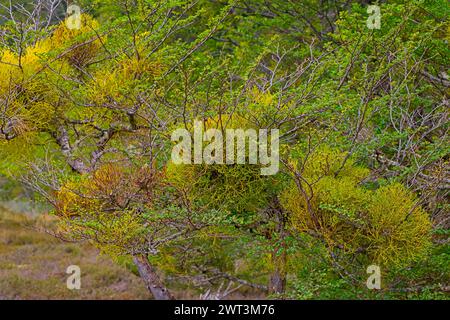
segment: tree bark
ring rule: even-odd
[[[276,224],[276,231],[279,235],[272,253],[272,262],[274,269],[270,277],[269,284],[269,294],[275,294],[282,295],[285,293],[286,285],[286,273],[287,253],[286,236],[287,238],[286,222],[287,218],[279,202],[278,198],[275,197],[271,205],[271,209],[273,214],[273,218]]]
[[[133,261],[137,267],[140,275],[149,291],[151,292],[155,300],[173,300],[174,298],[167,288],[165,287],[156,271],[154,267],[150,264],[146,255],[137,255],[133,257]]]
[[[287,259],[285,242],[282,238],[282,244],[278,247],[272,252],[272,262],[274,267],[274,271],[272,273],[270,277],[269,288],[269,294],[275,294],[282,295],[285,293],[286,285],[286,261]],[[280,248],[283,250],[281,253],[278,252]]]
[[[277,268],[276,269],[271,275],[270,279],[269,294],[284,294],[285,291],[286,281],[285,273]]]

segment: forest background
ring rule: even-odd
[[[449,104],[449,3],[444,0],[383,1],[261,0],[124,0],[80,1],[40,0],[28,2],[0,0],[0,196],[2,200],[0,262],[0,297],[27,298],[34,289],[41,298],[56,288],[55,297],[140,298],[170,299],[183,297],[208,299],[243,298],[323,299],[449,299],[449,149],[448,126]],[[280,171],[272,176],[260,176],[260,165],[175,165],[171,160],[171,133],[180,127],[192,132],[194,120],[201,120],[205,129],[280,129]],[[93,245],[102,256],[112,258],[99,268],[81,266],[82,274],[98,280],[111,270],[106,290],[70,292],[65,287],[65,268],[86,256],[94,258]],[[376,265],[381,273],[381,289],[371,291],[366,285],[367,267]],[[74,26],[74,11],[66,12],[69,4],[81,9],[79,28]],[[61,259],[52,268],[38,260]],[[381,9],[378,17],[368,9],[371,4]],[[36,280],[23,280],[30,271]]]

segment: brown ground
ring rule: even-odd
[[[12,213],[0,208],[0,299],[151,299],[151,295],[147,291],[140,279],[124,267],[112,262],[108,257],[98,256],[98,250],[87,244],[73,244],[63,242],[51,236],[32,229],[26,226],[36,221],[22,214]],[[81,269],[81,290],[69,290],[66,286],[67,275],[66,268],[70,265],[78,265]]]

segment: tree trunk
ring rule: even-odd
[[[276,232],[278,233],[278,237],[276,243],[274,243],[275,246],[272,252],[272,263],[274,270],[270,276],[269,285],[269,294],[275,294],[282,295],[285,293],[286,285],[286,273],[287,253],[286,236],[287,238],[286,222],[287,218],[284,212],[279,203],[278,198],[275,197],[271,205],[271,210],[273,214],[273,218],[276,224]]]
[[[277,268],[271,275],[270,280],[269,294],[282,294],[285,292],[286,278],[285,273]]]
[[[137,267],[141,277],[144,281],[148,289],[152,294],[155,300],[170,300],[174,299],[174,298],[166,287],[165,287],[155,269],[149,262],[147,256],[143,255],[137,255],[133,257],[133,261]]]

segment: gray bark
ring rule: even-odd
[[[173,300],[174,298],[167,288],[165,287],[155,269],[149,262],[145,255],[138,255],[133,257],[133,261],[137,267],[140,275],[149,291],[151,292],[155,300]]]

